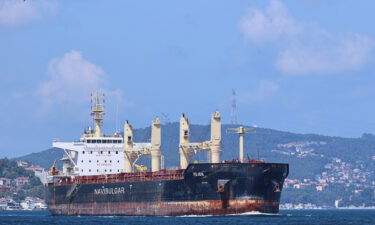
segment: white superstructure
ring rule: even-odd
[[[91,138],[85,137],[81,138],[79,142],[65,142],[53,141],[53,147],[63,149],[66,153],[63,159],[60,159],[64,162],[63,173],[81,175],[90,175],[107,174],[124,172],[124,150],[123,137],[120,135],[105,137],[95,137]],[[152,144],[146,143],[134,143],[134,148],[150,146]]]
[[[135,143],[133,137],[133,129],[127,120],[124,126],[124,136],[117,132],[111,135],[104,135],[101,130],[104,113],[104,95],[97,93],[92,95],[92,112],[91,114],[95,123],[95,129],[90,128],[86,129],[78,142],[67,142],[53,141],[53,147],[64,150],[65,154],[61,160],[63,163],[63,170],[61,175],[77,176],[125,173],[148,170],[147,167],[135,164],[141,156],[147,156],[151,158],[151,166],[150,171],[155,172],[163,169],[161,161],[161,126],[159,117],[152,121],[151,128],[151,143]],[[221,143],[221,118],[220,114],[217,110],[212,116],[211,121],[211,138],[207,141],[194,143],[190,142],[190,132],[188,119],[183,113],[180,120],[180,136],[179,140],[180,166],[181,169],[186,169],[190,161],[191,156],[197,153],[199,150],[208,152],[210,155],[209,163],[220,163]]]
[[[104,174],[117,172],[121,172],[124,165],[121,159],[123,155],[122,148],[123,137],[116,138],[112,137],[104,138],[98,137],[100,138],[83,138],[78,142],[53,142],[53,147],[63,149],[66,153],[63,159],[60,159],[64,162],[63,173],[69,174],[86,175]]]
[[[125,155],[124,152],[124,138],[119,132],[112,135],[106,135],[102,134],[101,130],[104,111],[104,103],[102,94],[97,93],[92,95],[92,115],[95,122],[95,130],[89,127],[82,135],[78,142],[67,142],[53,141],[53,147],[64,150],[65,154],[61,161],[63,161],[63,174],[68,175],[75,175],[79,176],[86,175],[115,174],[114,173],[124,172],[125,167],[124,162]],[[152,143],[133,143],[133,149],[137,149],[150,147]],[[138,167],[134,161],[133,168]]]

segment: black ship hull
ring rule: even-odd
[[[283,183],[288,174],[288,164],[264,163],[205,163],[203,164],[190,164],[188,168],[181,172],[181,177],[166,179],[156,179],[152,178],[144,181],[129,181],[125,182],[113,180],[112,182],[104,181],[72,183],[65,183],[63,178],[56,182],[46,186],[46,198],[49,209],[53,215],[65,215],[74,216],[78,215],[103,216],[170,216],[193,215],[215,215],[236,214],[257,211],[265,213],[279,213],[279,204]]]

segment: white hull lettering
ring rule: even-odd
[[[107,188],[103,186],[101,187],[103,188],[95,189],[94,190],[94,194],[97,195],[107,195],[120,194],[124,194],[125,192],[125,188],[123,187]]]

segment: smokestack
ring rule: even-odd
[[[132,172],[132,168],[133,160],[131,157],[131,155],[133,147],[133,130],[131,125],[130,125],[127,120],[124,125],[124,172],[128,173]]]
[[[157,118],[152,122],[151,131],[151,166],[152,172],[158,171],[160,170],[160,166],[161,150],[160,151],[161,145],[161,127],[160,120],[161,119]]]
[[[190,149],[189,148],[189,142],[190,144],[189,135],[190,135],[189,124],[188,120],[183,113],[180,118],[180,123],[179,140],[179,144],[180,164],[180,168],[182,169],[186,169],[188,165],[190,160],[190,156],[188,153]]]
[[[219,111],[215,111],[215,112],[211,119],[211,140],[210,144],[211,158],[211,163],[220,163],[220,154],[222,150],[221,149],[221,117]]]

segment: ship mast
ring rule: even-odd
[[[104,94],[102,93],[96,92],[98,93],[91,94],[91,104],[92,104],[91,108],[92,112],[91,114],[95,123],[95,132],[94,136],[97,137],[101,137],[102,135],[101,129],[103,117],[104,115]]]
[[[255,130],[255,128],[245,128],[242,126],[241,126],[237,128],[228,128],[227,131],[234,131],[233,133],[235,133],[239,134],[239,159],[242,164],[244,161],[244,134],[247,133],[249,132],[247,131]],[[232,132],[228,132],[230,133]]]

